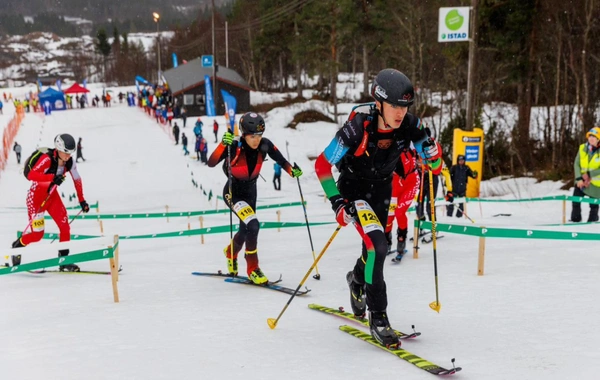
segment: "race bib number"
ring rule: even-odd
[[[378,230],[382,232],[384,231],[382,226],[379,220],[369,204],[366,201],[358,200],[354,202],[357,212],[360,223],[365,233],[373,232]]]
[[[44,217],[44,213],[39,213],[34,216],[31,225],[32,230],[36,232],[43,231],[44,231],[45,225]]]
[[[247,224],[248,223],[252,220],[257,218],[255,213],[251,206],[249,205],[244,201],[238,201],[234,206],[234,211],[241,221]]]
[[[388,216],[393,216],[395,215],[395,211],[397,208],[397,197],[392,197],[390,201]]]

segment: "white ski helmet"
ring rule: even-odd
[[[56,150],[69,154],[74,154],[76,151],[76,143],[73,137],[69,134],[59,134],[54,138],[54,143]]]

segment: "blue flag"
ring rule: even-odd
[[[83,82],[83,87],[86,88],[87,88],[87,79],[84,79]]]
[[[178,67],[178,61],[176,53],[172,53],[173,65],[174,68]]]
[[[42,88],[43,86],[41,81],[38,77],[38,92],[42,92]]]
[[[140,76],[136,76],[136,78],[135,79],[141,83],[146,84],[150,83],[147,80]]]
[[[235,121],[235,117],[237,102],[236,98],[225,90],[220,90],[224,102],[225,108],[225,117],[228,122],[230,126],[229,131],[234,134]]]
[[[56,82],[56,84],[58,91],[62,91],[61,86],[61,81],[59,78]]]
[[[215,105],[213,97],[212,88],[210,78],[210,76],[206,75],[205,76],[205,82],[206,104],[206,115],[208,116],[212,116],[212,117],[216,116]]]
[[[136,78],[135,82],[137,90],[138,93],[142,92],[140,90],[140,89],[138,80]]]

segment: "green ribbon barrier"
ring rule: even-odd
[[[550,231],[527,229],[514,229],[487,227],[479,227],[463,225],[459,225],[436,223],[436,231],[445,232],[480,237],[507,238],[532,239],[563,240],[594,240],[596,241],[600,240],[600,233],[571,232],[563,231]],[[421,221],[421,229],[432,230],[431,222],[425,221]],[[417,227],[418,220],[415,219],[414,226]]]
[[[119,235],[119,240],[124,239],[140,239],[163,238],[187,236],[207,235],[210,234],[225,233],[230,231],[230,225],[224,225],[222,226],[208,227],[204,228],[178,231],[174,232],[156,233],[140,235]],[[260,227],[264,229],[303,227],[307,225],[302,222],[261,222]],[[71,240],[82,240],[102,237],[101,236],[85,235],[71,235]],[[45,233],[42,239],[53,239],[57,237],[59,233]],[[315,223],[310,223],[310,226],[317,226],[335,224],[335,222],[319,222]],[[236,231],[239,229],[239,225],[234,225],[232,230]],[[22,233],[18,231],[17,235],[20,237]]]
[[[7,207],[4,209],[26,210],[28,208],[24,207]],[[69,207],[64,207],[68,210],[79,210],[82,208],[79,206],[73,206]],[[90,207],[90,209],[97,209],[99,204],[98,200],[95,204],[91,204]]]
[[[114,248],[105,248],[97,250],[61,257],[43,260],[12,267],[2,268],[0,270],[0,275],[4,275],[26,271],[30,271],[63,265],[73,264],[81,262],[91,261],[110,258],[114,257]]]
[[[126,219],[149,218],[187,217],[190,217],[206,215],[227,213],[230,212],[229,208],[218,210],[206,210],[198,211],[176,212],[149,213],[125,214],[82,214],[78,216],[78,219],[98,220],[101,219]],[[301,206],[303,202],[289,202],[285,203],[257,206],[257,210],[288,207]],[[44,219],[48,220],[53,219],[47,214]]]

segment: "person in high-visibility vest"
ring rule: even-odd
[[[586,135],[587,139],[586,143],[580,145],[574,164],[575,186],[573,196],[583,197],[587,196],[591,198],[600,199],[600,127],[593,127]],[[571,221],[576,222],[581,222],[581,204],[573,201],[572,206]],[[599,209],[599,204],[590,204],[590,210],[587,222],[596,222],[600,219],[598,213]]]

